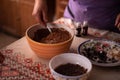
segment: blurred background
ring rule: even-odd
[[[7,45],[17,40],[25,35],[25,32],[28,27],[36,23],[37,23],[33,16],[32,17],[32,12],[34,4],[34,0],[0,0],[0,48],[2,48]],[[68,0],[47,0],[48,9],[48,13],[49,21],[51,22],[58,19],[63,16],[64,10],[68,2]]]

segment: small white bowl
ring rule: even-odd
[[[63,53],[65,54],[61,54],[54,57],[50,60],[49,65],[49,66],[51,73],[53,76],[55,80],[70,80],[68,79],[73,80],[86,80],[87,79],[89,74],[90,74],[92,67],[92,65],[90,61],[85,57],[81,55],[73,53]],[[68,76],[57,73],[54,69],[59,66],[63,64],[68,64],[66,63],[77,64],[78,64],[88,70],[87,71],[87,72],[81,75],[77,76]]]

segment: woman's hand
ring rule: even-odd
[[[35,0],[34,8],[32,14],[35,18],[40,24],[40,25],[45,26],[47,21],[48,21],[47,13],[47,9],[46,0]]]
[[[115,26],[117,26],[120,31],[120,12],[117,17],[115,22]]]

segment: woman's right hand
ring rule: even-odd
[[[34,8],[32,14],[35,18],[40,24],[40,25],[45,26],[47,21],[48,21],[47,12],[47,7],[46,0],[35,0]]]

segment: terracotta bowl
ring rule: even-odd
[[[33,40],[34,34],[36,31],[36,30],[41,29],[46,27],[43,27],[37,24],[36,24],[30,27],[26,30],[26,38],[32,50],[40,57],[45,58],[50,58],[48,59],[52,58],[52,57],[62,53],[64,53],[68,51],[71,45],[74,35],[74,31],[68,27],[63,25],[57,24],[49,24],[50,27],[60,28],[60,27],[65,29],[66,30],[71,34],[71,38],[63,42],[52,44],[41,43]]]

